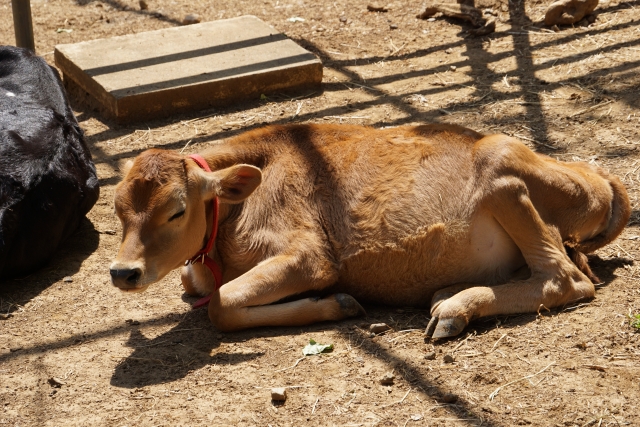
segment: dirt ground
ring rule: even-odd
[[[289,96],[278,94],[225,108],[129,126],[116,126],[79,101],[72,102],[96,162],[102,195],[86,221],[48,267],[27,277],[5,283],[0,297],[0,425],[19,426],[300,426],[304,425],[397,426],[640,426],[640,335],[630,325],[627,314],[640,312],[638,277],[640,133],[640,1],[599,3],[593,24],[551,31],[541,24],[547,2],[483,1],[498,17],[495,34],[471,38],[469,24],[453,19],[417,20],[426,3],[391,1],[386,13],[368,12],[366,0],[240,0],[196,1],[147,0],[148,10],[141,10],[138,1],[31,0],[37,52],[53,64],[54,45],[178,26],[186,14],[197,14],[204,22],[249,14],[258,16],[321,58],[325,67],[322,91]],[[603,279],[594,300],[541,313],[483,319],[472,323],[460,338],[434,343],[423,340],[428,311],[367,306],[368,317],[301,328],[262,328],[239,333],[218,333],[210,324],[204,310],[190,310],[192,298],[184,296],[176,271],[143,294],[124,294],[111,286],[107,268],[119,245],[121,226],[113,213],[112,196],[124,162],[150,146],[195,153],[215,141],[267,123],[356,123],[380,127],[438,121],[462,124],[483,132],[499,132],[518,137],[534,149],[562,160],[585,160],[617,173],[628,188],[633,208],[631,221],[618,240],[589,258],[595,273]],[[14,44],[10,0],[0,0],[0,44]],[[303,358],[301,350],[310,339],[334,345],[333,353]],[[270,388],[287,387],[288,398],[284,404],[272,404]],[[368,326],[381,321],[391,326],[392,330],[370,337]],[[395,378],[391,386],[379,384],[383,375],[391,372]]]

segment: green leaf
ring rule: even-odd
[[[640,314],[635,314],[633,315],[629,314],[628,316],[630,320],[630,326],[635,329],[636,329],[636,331],[640,332]]]
[[[265,94],[261,94],[260,97],[261,100],[267,100],[268,98]]]
[[[304,347],[302,351],[304,356],[317,355],[324,353],[331,352],[333,349],[333,344],[328,344],[326,345],[317,343],[314,339],[310,339],[308,345]]]

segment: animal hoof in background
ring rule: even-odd
[[[366,315],[366,312],[362,306],[351,296],[347,294],[339,293],[334,295],[335,300],[337,301],[344,316],[347,317],[353,317],[361,315]]]
[[[426,329],[425,335],[434,339],[438,339],[452,337],[459,335],[467,325],[466,321],[460,318],[455,317],[453,318],[447,318],[441,319],[436,316],[433,316],[430,321]]]
[[[558,25],[570,25],[580,21],[587,15],[594,11],[598,4],[598,0],[561,0],[551,4],[547,10],[545,16],[545,24],[549,26]]]

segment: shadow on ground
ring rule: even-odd
[[[0,283],[0,313],[5,314],[13,312],[38,295],[52,284],[60,281],[67,276],[72,276],[79,271],[83,261],[91,255],[99,246],[99,233],[90,220],[85,217],[76,232],[61,244],[56,255],[45,267],[25,277],[10,279]]]

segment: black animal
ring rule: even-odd
[[[58,73],[41,58],[24,49],[0,45],[0,280],[30,273],[50,260],[62,241],[75,231],[83,218],[99,198],[99,188],[95,167],[79,126],[70,108]]]

